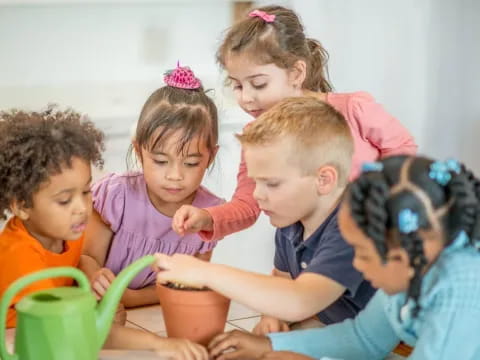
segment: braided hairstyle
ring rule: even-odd
[[[422,157],[395,156],[380,160],[378,169],[362,173],[360,177],[351,184],[348,199],[352,217],[359,227],[373,242],[382,260],[385,261],[389,247],[402,247],[407,251],[414,274],[410,282],[406,300],[413,299],[415,307],[412,315],[416,317],[420,308],[418,300],[421,294],[422,275],[427,265],[427,260],[424,253],[423,241],[417,230],[439,230],[443,237],[444,247],[448,246],[463,232],[468,235],[472,245],[480,249],[480,182],[465,166],[458,164],[458,170],[448,169],[441,173],[442,180],[435,178],[436,173],[432,174],[433,160]],[[402,227],[399,223],[399,215],[406,209],[416,215],[417,226],[409,231],[401,231]]]

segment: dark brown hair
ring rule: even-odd
[[[135,141],[138,147],[151,151],[157,147],[164,139],[174,132],[180,130],[184,133],[178,145],[178,153],[185,152],[185,148],[194,137],[199,136],[205,140],[212,158],[215,151],[218,140],[218,118],[216,106],[212,100],[205,92],[203,88],[195,89],[183,89],[170,86],[165,86],[158,89],[150,95],[143,107],[137,124],[135,136]]]
[[[305,60],[307,67],[306,78],[302,86],[306,90],[328,92],[334,90],[328,79],[328,53],[317,40],[305,37],[304,28],[298,16],[292,10],[279,6],[265,6],[257,9],[275,16],[275,20],[269,23],[258,17],[251,17],[247,16],[230,28],[217,52],[217,62],[224,68],[229,56],[244,53],[259,63],[264,64],[274,63],[281,68],[291,69],[297,60]]]
[[[41,184],[48,180],[52,175],[59,174],[64,166],[71,167],[72,158],[78,157],[99,167],[103,166],[102,152],[104,148],[104,134],[96,128],[92,122],[71,109],[61,111],[50,105],[45,111],[37,112],[29,112],[14,110],[0,113],[0,218],[4,218],[13,201],[17,201],[27,207],[32,207],[32,195],[37,192]]]

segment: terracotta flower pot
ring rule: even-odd
[[[224,331],[226,321],[230,303],[229,299],[211,290],[195,290],[177,289],[162,285],[157,285],[157,290],[166,326],[167,334],[169,337],[186,338],[201,344],[207,345],[213,337]]]

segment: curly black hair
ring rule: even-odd
[[[104,134],[94,126],[90,120],[71,109],[61,111],[55,106],[49,106],[46,110],[38,112],[28,112],[14,109],[0,112],[0,218],[5,219],[12,202],[16,201],[27,207],[32,207],[32,195],[37,192],[41,184],[48,180],[50,176],[60,173],[63,166],[71,167],[72,158],[79,157],[100,168],[103,166],[102,153],[104,149]]]
[[[434,228],[441,231],[445,247],[451,244],[461,232],[467,234],[472,245],[478,248],[480,241],[480,182],[464,165],[460,165],[460,172],[450,171],[451,180],[445,185],[440,184],[429,176],[430,167],[434,161],[424,157],[394,156],[380,161],[384,168],[380,171],[365,172],[350,185],[349,202],[352,217],[365,234],[372,240],[378,252],[384,261],[390,247],[399,246],[405,249],[409,255],[410,263],[414,271],[407,294],[407,301],[411,298],[416,304],[414,316],[419,312],[418,300],[421,293],[422,272],[427,264],[423,247],[423,241],[417,231],[406,234],[398,231],[398,216],[403,209],[410,209],[418,215],[418,228],[428,230]],[[386,236],[390,229],[394,238]]]

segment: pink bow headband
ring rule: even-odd
[[[194,74],[192,70],[188,67],[181,67],[177,61],[177,66],[175,69],[167,71],[164,75],[164,82],[169,86],[184,89],[188,89],[190,90],[195,89],[199,89],[201,86],[201,82]]]
[[[276,16],[273,14],[269,14],[263,11],[257,9],[252,11],[247,15],[250,17],[258,17],[264,20],[265,22],[270,23],[274,22]]]

